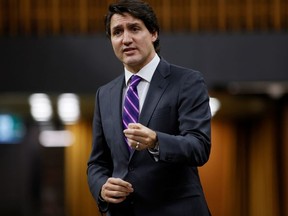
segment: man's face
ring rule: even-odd
[[[124,65],[128,70],[134,73],[138,72],[141,68],[151,61],[155,54],[155,50],[153,44],[156,40],[158,36],[157,32],[153,33],[149,32],[142,20],[132,17],[129,13],[125,13],[122,15],[118,14],[114,14],[111,19],[111,23],[110,27],[111,33],[111,40],[114,52],[117,57]]]

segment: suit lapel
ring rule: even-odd
[[[155,72],[151,81],[150,86],[145,99],[141,113],[139,117],[139,123],[144,124],[142,125],[148,126],[149,122],[154,111],[160,99],[169,83],[168,79],[167,79],[170,74],[170,65],[164,60],[162,58]],[[115,142],[119,147],[125,157],[130,160],[136,150],[132,150],[131,154],[130,154],[125,141],[123,133],[122,116],[122,99],[124,80],[124,74],[116,81],[114,86],[111,87],[110,94],[110,101],[112,113],[112,118],[114,123]]]
[[[165,91],[169,83],[168,79],[167,79],[170,73],[169,65],[165,60],[161,60],[152,78],[149,89],[146,96],[145,101],[143,105],[142,110],[139,117],[139,123],[140,123],[145,126],[148,126],[153,113],[161,97]],[[129,161],[130,160],[131,162],[131,159],[137,151],[133,150],[132,150]]]
[[[115,145],[119,145],[119,149],[123,152],[121,154],[125,155],[125,157],[129,158],[129,152],[128,147],[125,141],[123,133],[122,116],[122,99],[124,80],[124,75],[123,75],[116,81],[114,86],[111,87],[110,92],[110,102],[112,113],[112,119],[114,123],[114,128],[113,126],[114,131],[114,135],[115,135],[113,139],[115,143]]]
[[[144,125],[146,126],[148,125],[152,115],[160,99],[169,83],[169,82],[167,78],[169,76],[170,72],[169,65],[166,61],[162,60],[161,59],[160,63],[156,69],[156,70],[151,81],[149,89],[147,93],[145,101],[139,118],[139,122]]]

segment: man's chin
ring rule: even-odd
[[[129,67],[136,67],[136,66],[141,64],[141,60],[140,62],[138,58],[125,58],[123,62],[125,66],[126,65]]]
[[[136,73],[143,67],[139,64],[131,64],[133,63],[129,64],[131,63],[126,64],[124,63],[125,68],[129,71],[133,73]]]

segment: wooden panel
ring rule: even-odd
[[[190,2],[190,29],[194,29],[194,31],[198,31],[200,27],[199,26],[199,9],[198,11],[199,5],[199,1],[201,0],[195,0]]]
[[[232,122],[217,121],[213,120],[212,123],[212,146],[211,155],[208,163],[199,169],[200,173],[201,179],[207,200],[209,206],[211,211],[212,215],[217,216],[230,216],[228,215],[240,216],[240,213],[236,207],[235,203],[237,202],[239,198],[236,191],[238,187],[237,183],[236,162],[235,164],[236,156],[236,138],[235,129]]]
[[[254,26],[253,11],[253,0],[247,0],[246,7],[246,29],[249,31],[253,31]]]
[[[90,120],[86,122],[81,122],[76,125],[72,125],[67,127],[75,136],[75,140],[73,144],[65,149],[65,201],[66,215],[73,216],[78,216],[82,215],[89,216],[95,216],[100,215],[95,201],[94,201],[88,187],[86,170],[87,168],[87,163],[91,149],[92,141],[92,132]]]
[[[278,195],[279,193],[278,188],[276,148],[277,148],[277,143],[275,143],[276,137],[275,138],[276,133],[275,129],[276,127],[274,118],[272,114],[268,114],[254,126],[251,135],[252,135],[249,150],[249,197],[247,197],[249,201],[249,215],[258,216],[268,216],[279,215],[279,204]]]
[[[168,32],[183,31],[198,32],[215,31],[213,32],[240,31],[248,32],[255,31],[286,31],[288,27],[288,4],[286,0],[218,0],[147,0],[154,9],[157,14],[162,31]],[[103,19],[111,0],[17,0],[0,0],[0,35],[38,34],[42,35],[49,34],[84,34],[104,32]]]
[[[86,28],[88,27],[87,22],[87,10],[88,12],[87,3],[88,5],[87,1],[79,0],[78,0],[79,2],[78,1],[79,7],[79,18],[80,32],[87,32],[88,29]]]
[[[5,15],[6,15],[5,12],[5,8],[4,8],[5,6],[3,1],[0,1],[0,35],[3,35],[4,33],[4,23],[6,23],[4,19]]]
[[[31,31],[31,24],[30,19],[31,9],[30,0],[22,0],[21,2],[20,0],[20,5],[19,18],[20,24],[23,32],[27,32]]]
[[[19,6],[16,0],[12,0],[7,3],[8,8],[6,9],[8,12],[8,20],[7,20],[9,28],[9,33],[12,35],[16,35],[19,27],[18,22],[18,18],[17,13],[18,15]]]
[[[51,19],[52,33],[55,34],[58,32],[60,32],[60,21],[59,23],[60,17],[60,10],[59,1],[57,0],[52,0],[51,3]]]

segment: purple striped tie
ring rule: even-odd
[[[137,90],[137,86],[141,80],[141,77],[137,76],[138,75],[133,75],[130,79],[130,84],[127,91],[124,101],[123,112],[123,117],[122,115],[123,121],[123,125],[125,130],[127,128],[129,123],[136,123],[138,122],[139,112],[139,99]]]

